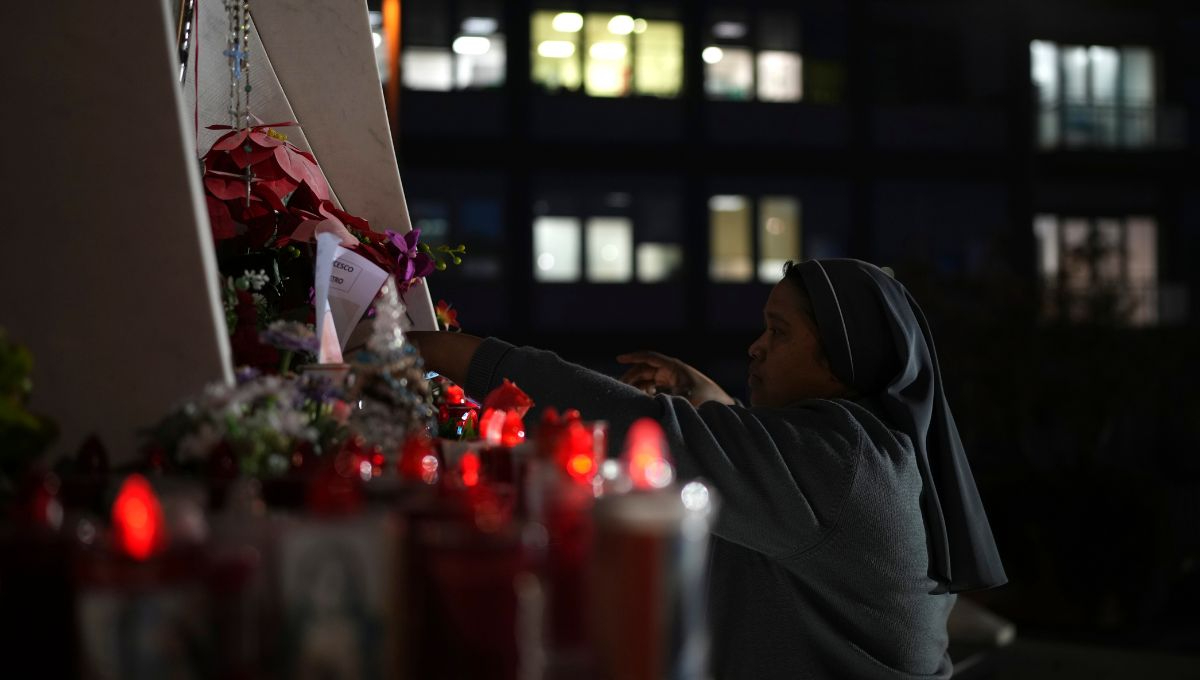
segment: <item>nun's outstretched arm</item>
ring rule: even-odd
[[[513,381],[541,407],[577,408],[585,420],[606,420],[610,425],[609,454],[618,455],[631,424],[641,417],[655,418],[663,427],[681,480],[701,478],[714,488],[721,502],[714,534],[772,558],[794,557],[817,545],[836,527],[854,480],[864,437],[836,401],[814,400],[811,406],[783,409],[748,409],[709,401],[697,409],[681,397],[661,395],[652,397],[615,379],[565,361],[553,353],[528,347],[516,347],[490,337],[479,345],[471,361],[464,387],[471,396],[482,396],[508,378]]]

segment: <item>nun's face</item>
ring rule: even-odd
[[[764,308],[765,332],[748,348],[751,359],[749,373],[750,402],[752,406],[782,407],[806,398],[830,398],[843,396],[847,390],[834,376],[826,362],[814,322],[804,310],[808,303],[795,284],[783,279],[773,289]]]

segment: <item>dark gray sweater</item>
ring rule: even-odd
[[[936,593],[939,585],[928,576],[928,552],[920,506],[921,481],[909,437],[892,429],[861,404],[846,400],[808,400],[782,409],[746,408],[709,402],[695,409],[684,398],[647,395],[614,379],[567,362],[552,353],[487,338],[474,355],[464,389],[479,398],[508,378],[531,395],[539,407],[578,408],[584,418],[610,423],[610,454],[617,452],[631,423],[641,417],[653,417],[663,425],[680,479],[702,478],[715,488],[721,503],[713,540],[709,590],[713,678],[948,678],[952,669],[948,655],[946,621],[956,596]]]

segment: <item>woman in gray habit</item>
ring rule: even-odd
[[[764,332],[749,348],[749,407],[738,402],[707,377],[680,361],[649,351],[618,356],[629,367],[621,381],[567,362],[550,352],[457,333],[410,332],[429,369],[443,374],[478,399],[508,378],[529,394],[540,407],[577,408],[585,419],[609,421],[611,454],[638,418],[653,417],[664,427],[680,479],[702,478],[716,489],[723,504],[714,527],[708,592],[714,678],[948,678],[952,671],[945,624],[958,592],[1002,585],[1005,575],[944,391],[932,337],[923,314],[904,286],[877,267],[857,260],[831,259],[790,263],[764,305]]]

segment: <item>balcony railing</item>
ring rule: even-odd
[[[1043,317],[1048,320],[1063,320],[1078,323],[1103,323],[1134,327],[1143,327],[1178,324],[1187,321],[1189,300],[1187,287],[1179,284],[1152,284],[1148,285],[1116,284],[1087,287],[1066,286],[1056,281],[1046,281],[1043,287]]]
[[[1139,106],[1123,104],[1070,104],[1042,103],[1036,112],[1035,126],[1037,146],[1043,150],[1159,150],[1180,148],[1186,144],[1186,112],[1179,107],[1167,106]]]

